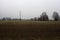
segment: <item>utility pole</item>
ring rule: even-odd
[[[20,22],[21,20],[21,11],[19,12],[20,16]]]

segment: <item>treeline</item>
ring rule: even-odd
[[[38,19],[36,16],[35,18],[31,18],[32,21],[49,21],[50,20],[46,12],[43,12]],[[59,16],[58,12],[55,11],[55,13],[54,11],[52,17],[54,21],[56,21],[60,20],[60,16]],[[51,18],[51,20],[52,20],[52,19]]]
[[[41,17],[36,18],[38,17],[36,17],[29,19],[19,19],[15,18],[11,19],[10,17],[5,18],[7,17],[4,17],[1,19],[0,20],[6,20],[4,21],[11,20],[21,20],[19,21],[24,20],[28,21],[26,20],[31,21],[50,21],[49,17],[46,12],[44,12],[39,16]],[[58,12],[54,11],[56,12],[53,12],[53,16],[52,14],[53,21],[59,21],[60,20],[60,16],[59,16]],[[52,19],[51,18],[51,20],[52,20]]]

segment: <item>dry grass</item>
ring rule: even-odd
[[[60,40],[60,21],[0,21],[0,40]]]

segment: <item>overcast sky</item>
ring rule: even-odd
[[[54,11],[57,11],[60,15],[60,0],[0,0],[0,18],[7,17],[15,18],[19,18],[20,16],[19,15],[20,11],[23,19],[27,19],[31,18],[38,17],[43,13],[41,12],[46,12],[49,17],[50,18],[51,18]]]

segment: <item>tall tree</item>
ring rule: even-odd
[[[47,14],[45,13],[47,12],[43,12],[40,18],[38,18],[42,21],[48,21],[49,19]]]
[[[35,17],[34,20],[37,21],[37,17]]]
[[[56,22],[57,20],[58,22],[59,18],[58,12],[54,11],[56,12],[53,12],[53,17]]]
[[[6,18],[4,16],[2,20],[6,20]]]

